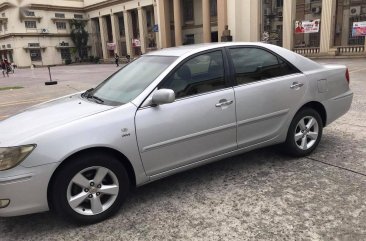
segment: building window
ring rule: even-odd
[[[74,18],[77,19],[83,19],[83,15],[81,14],[74,14]]]
[[[67,60],[71,59],[70,49],[68,48],[65,48],[61,49],[61,59],[63,60]]]
[[[31,61],[42,61],[41,50],[39,49],[33,49],[31,50],[30,51],[30,55]]]
[[[322,11],[322,0],[303,1],[305,0],[296,0],[296,11],[295,26],[293,26],[294,38],[294,48],[305,48],[303,47],[319,48],[320,46],[321,19]]]
[[[58,18],[65,18],[65,14],[63,13],[55,13],[55,17]]]
[[[5,13],[0,14],[3,16],[1,17],[5,17]]]
[[[279,46],[283,46],[283,31],[282,33],[283,25],[283,8],[281,4],[283,5],[283,1],[275,0],[262,0],[262,16],[261,41],[265,42]]]
[[[277,8],[282,8],[283,6],[283,0],[277,0],[276,4],[277,6]]]
[[[184,22],[193,22],[194,20],[194,9],[193,0],[187,0],[183,1],[183,13]]]
[[[24,12],[25,16],[35,16],[35,12],[33,11],[26,11]]]
[[[196,43],[195,42],[194,34],[189,34],[185,36],[185,38],[184,45],[188,45]]]
[[[212,17],[216,17],[217,15],[217,0],[210,0],[210,16]]]
[[[3,27],[2,26],[4,25],[0,24],[0,32],[3,31]]]
[[[58,30],[65,30],[66,28],[66,22],[56,22],[56,26]]]
[[[36,21],[25,21],[25,27],[28,29],[36,29],[37,28]]]
[[[7,23],[4,23],[4,31],[7,31],[8,30],[8,26]]]
[[[36,47],[40,47],[40,44],[38,43],[28,43],[28,47],[32,48],[33,46],[33,48]]]
[[[7,48],[11,48],[11,44],[7,44]]]

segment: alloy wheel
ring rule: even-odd
[[[302,150],[307,150],[311,148],[316,142],[318,138],[319,134],[319,125],[317,121],[314,117],[310,116],[306,116],[301,119],[298,123],[295,130],[295,134],[294,136],[295,142],[298,148]]]
[[[83,215],[96,215],[105,211],[113,205],[117,198],[119,191],[119,183],[117,177],[110,169],[99,166],[94,166],[82,170],[75,175],[70,182],[67,189],[67,200],[71,208],[76,212]]]

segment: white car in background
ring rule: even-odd
[[[93,89],[40,104],[0,122],[0,216],[14,216],[46,211],[50,209],[67,219],[81,223],[94,223],[109,217],[118,210],[131,187],[140,186],[175,173],[255,149],[281,143],[290,154],[299,157],[309,155],[317,146],[321,138],[323,128],[347,112],[351,105],[353,94],[349,87],[348,68],[340,65],[321,65],[288,50],[276,46],[259,43],[219,43],[213,44],[194,45],[165,49],[147,54],[129,64]]]

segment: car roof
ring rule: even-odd
[[[167,48],[155,51],[150,52],[144,55],[151,56],[165,56],[186,57],[202,51],[218,48],[226,47],[245,46],[253,46],[262,47],[266,49],[270,50],[281,56],[291,63],[301,71],[303,72],[310,71],[321,68],[323,67],[321,65],[307,58],[289,50],[275,45],[258,42],[223,42],[219,43],[213,43],[197,44],[187,45],[176,47]]]
[[[251,46],[255,45],[260,46],[258,45],[263,45],[262,43],[244,42],[234,42],[236,43],[230,42],[227,42],[223,43],[207,43],[199,44],[185,45],[177,47],[172,47],[159,50],[151,52],[145,55],[172,56],[174,56],[179,57],[189,53],[198,52],[212,49],[216,48],[233,46],[240,45],[246,45]]]

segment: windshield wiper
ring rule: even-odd
[[[85,98],[89,99],[93,99],[101,103],[104,103],[104,99],[103,101],[102,99],[98,97],[93,95],[92,93],[94,90],[94,88],[90,88],[92,89],[89,89],[82,94],[82,97]]]

